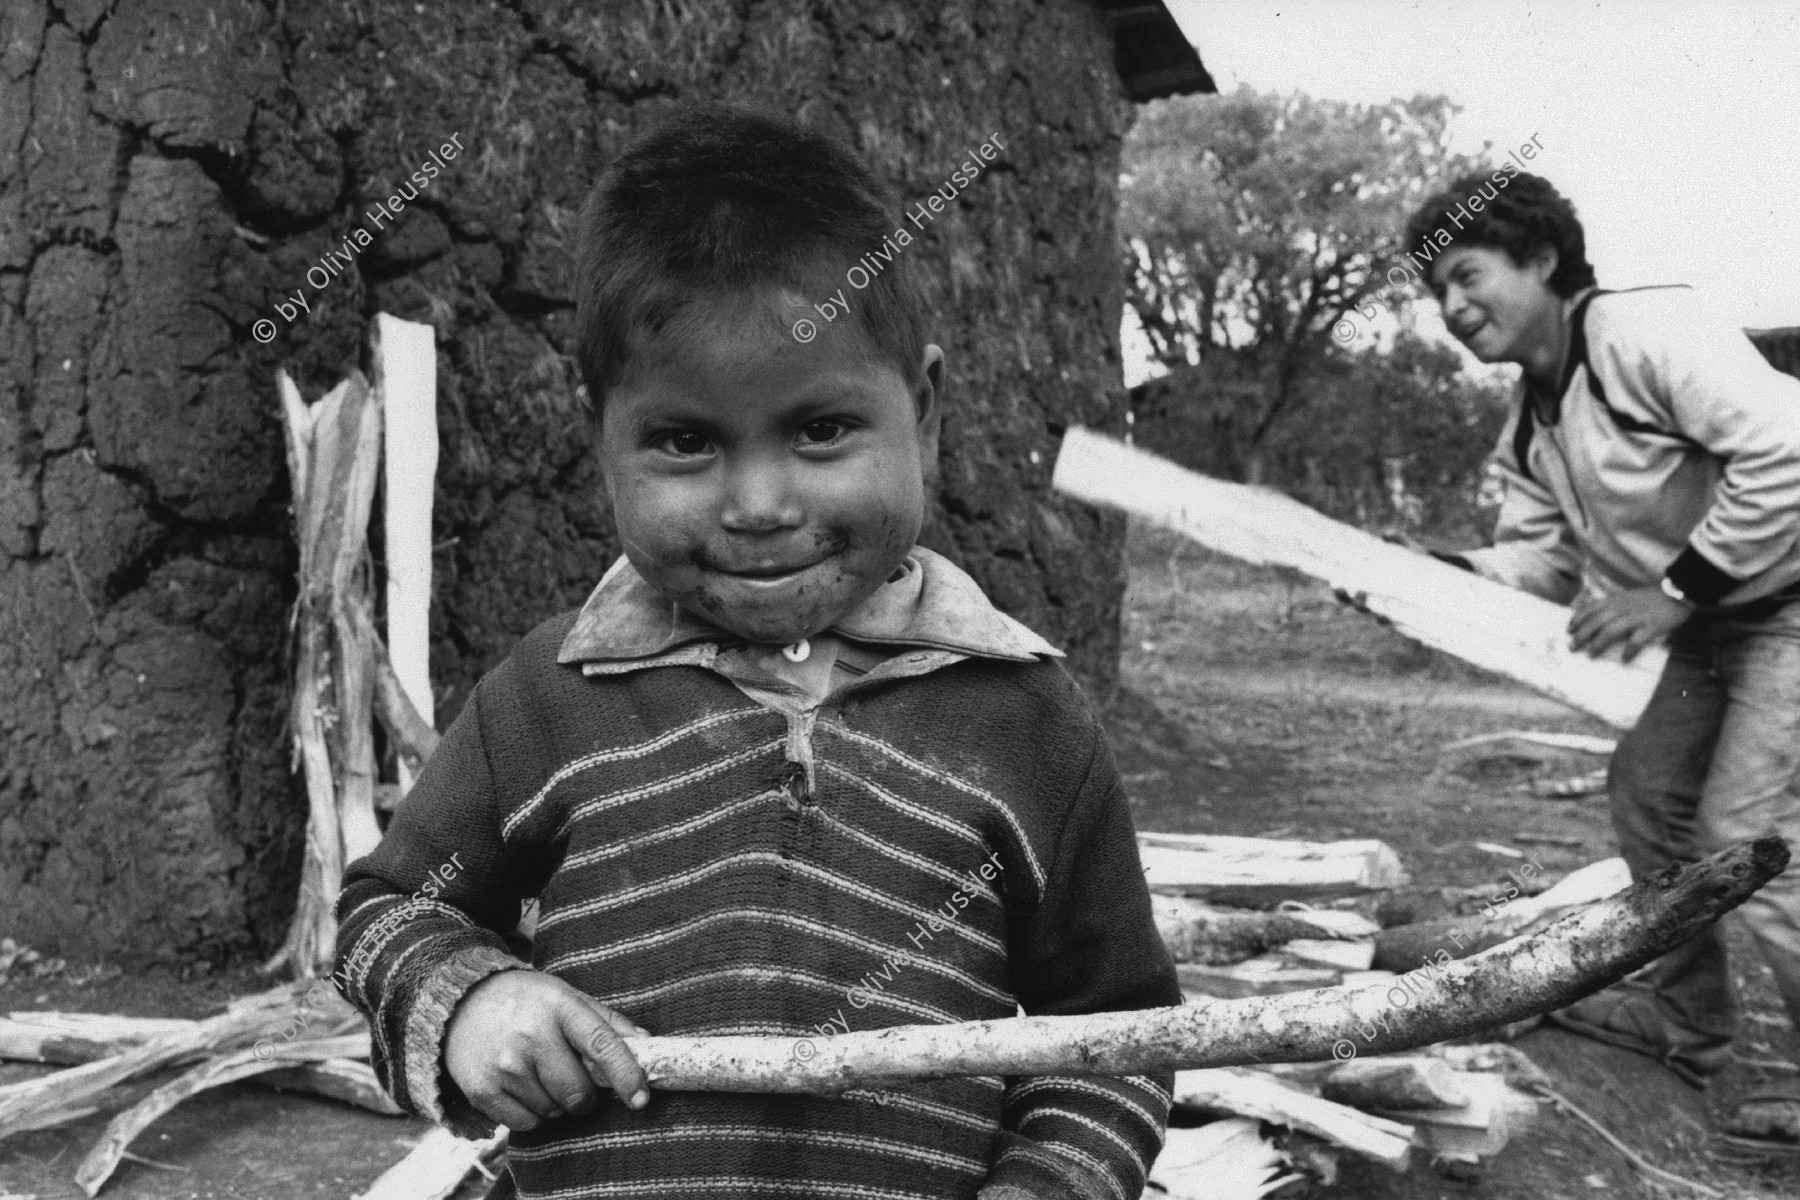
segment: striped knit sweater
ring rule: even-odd
[[[542,901],[530,968],[552,973],[659,1035],[777,1035],[801,1041],[892,1025],[1127,1009],[1180,1003],[1179,988],[1151,920],[1127,806],[1099,725],[1062,667],[928,651],[896,654],[810,711],[785,714],[749,698],[705,651],[653,669],[593,674],[557,659],[574,614],[541,625],[477,688],[375,852],[349,869],[339,904],[339,986],[371,1019],[375,1069],[401,1106],[472,1136],[491,1129],[442,1072],[442,1038],[458,998],[493,971],[525,968],[502,941],[532,896]],[[830,1098],[657,1092],[642,1112],[614,1102],[513,1135],[508,1174],[490,1195],[527,1198],[814,1197],[879,1200],[1136,1200],[1163,1136],[1171,1078],[974,1078],[861,1090]]]

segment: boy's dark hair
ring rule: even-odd
[[[642,340],[667,330],[693,298],[703,293],[757,285],[818,286],[821,265],[838,274],[883,244],[899,225],[889,195],[865,163],[837,141],[784,118],[721,104],[686,106],[630,143],[602,176],[585,204],[580,221],[576,353],[593,413],[598,419],[607,391],[622,381]],[[851,305],[877,351],[892,360],[910,387],[917,384],[925,345],[922,300],[902,255],[893,255]]]
[[[1440,230],[1450,235],[1453,244],[1493,247],[1504,250],[1515,264],[1523,265],[1535,250],[1547,246],[1557,251],[1558,263],[1548,283],[1557,296],[1568,297],[1597,282],[1593,268],[1586,258],[1584,231],[1572,204],[1543,177],[1521,172],[1509,178],[1498,171],[1469,173],[1454,180],[1447,189],[1426,200],[1407,221],[1402,248],[1419,262],[1427,262],[1446,249],[1435,238]],[[1477,213],[1467,206],[1472,195],[1482,199],[1483,209]]]

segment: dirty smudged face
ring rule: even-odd
[[[923,384],[910,392],[901,372],[877,352],[854,320],[827,324],[811,343],[798,343],[790,333],[794,320],[813,311],[798,290],[766,287],[747,292],[703,296],[694,301],[677,331],[664,332],[640,348],[629,373],[604,399],[600,436],[603,469],[622,544],[634,567],[663,597],[735,634],[760,643],[788,644],[820,632],[860,603],[894,572],[916,541],[923,519],[925,469],[936,457],[942,354],[936,346],[926,347]]]

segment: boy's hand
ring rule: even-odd
[[[1569,626],[1572,650],[1597,658],[1616,645],[1623,646],[1622,659],[1629,664],[1643,648],[1660,642],[1693,615],[1692,607],[1665,594],[1658,585],[1625,590],[1601,601],[1577,604]]]
[[[636,1109],[648,1103],[647,1076],[621,1039],[647,1032],[560,979],[536,971],[506,970],[480,981],[463,997],[452,1014],[445,1036],[444,1064],[451,1079],[481,1114],[514,1130],[532,1130],[541,1120],[587,1111],[598,1101],[601,1089],[609,1087]]]

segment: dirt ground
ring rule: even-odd
[[[1310,584],[1219,560],[1161,535],[1133,530],[1122,677],[1128,689],[1113,714],[1119,750],[1140,828],[1316,838],[1380,837],[1396,848],[1414,880],[1388,904],[1425,914],[1445,904],[1437,889],[1497,881],[1514,861],[1476,848],[1475,841],[1514,846],[1555,875],[1614,853],[1604,798],[1543,801],[1523,787],[1533,771],[1574,774],[1594,763],[1577,757],[1551,764],[1504,761],[1471,771],[1445,771],[1441,746],[1472,734],[1517,728],[1608,734],[1597,722],[1409,643]],[[352,1196],[424,1133],[424,1125],[240,1084],[183,1104],[139,1138],[134,1153],[102,1194],[116,1200],[293,1199]],[[1547,1029],[1534,1030],[1516,1043],[1555,1078],[1559,1091],[1649,1161],[1736,1200],[1800,1197],[1800,1162],[1759,1167],[1726,1161],[1711,1144],[1711,1122],[1737,1098],[1772,1084],[1800,1082],[1778,1066],[1798,1050],[1762,964],[1736,928],[1734,962],[1749,1013],[1738,1061],[1703,1095],[1648,1060]],[[1505,1149],[1476,1181],[1455,1181],[1422,1162],[1403,1177],[1345,1157],[1340,1181],[1312,1193],[1319,1200],[1570,1200],[1589,1196],[1671,1198],[1703,1194],[1650,1180],[1585,1125],[1545,1105],[1534,1130]],[[23,980],[0,986],[0,1009],[88,1009],[152,1015],[203,1015],[268,981],[242,969],[207,976]],[[66,1129],[26,1134],[0,1145],[0,1197],[79,1198],[70,1175],[105,1123],[97,1116]],[[30,1076],[35,1068],[0,1066],[0,1083]]]

